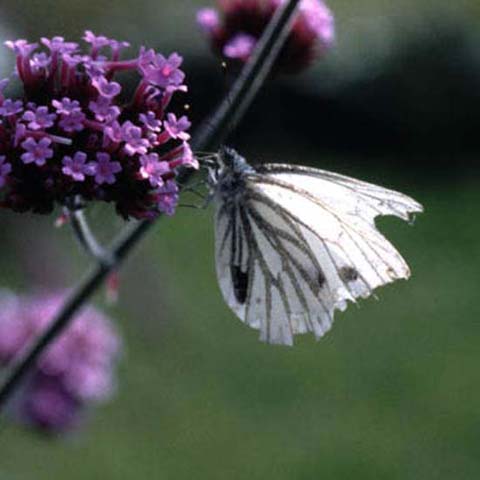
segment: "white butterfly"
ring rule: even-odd
[[[335,309],[344,310],[348,300],[369,296],[375,288],[410,275],[409,267],[397,251],[375,227],[374,218],[379,215],[394,215],[407,220],[412,212],[422,212],[422,205],[403,194],[338,174],[312,168],[283,164],[266,164],[253,168],[234,150],[225,148],[218,156],[217,168],[210,170],[210,183],[216,207],[215,219],[216,263],[217,276],[225,301],[243,322],[260,331],[260,339],[271,343],[292,345],[294,334],[312,331],[318,340],[331,328]]]

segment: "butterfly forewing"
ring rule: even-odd
[[[362,218],[371,220],[379,215],[393,215],[409,221],[411,213],[424,211],[422,206],[416,201],[404,194],[369,183],[336,173],[309,167],[297,166],[286,164],[265,164],[257,168],[258,174],[264,175],[270,179],[275,179],[288,183],[292,186],[308,192],[333,208]]]

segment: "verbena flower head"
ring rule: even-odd
[[[248,60],[258,40],[278,7],[285,3],[285,0],[218,0],[218,8],[203,8],[197,12],[197,22],[207,36],[215,52],[224,58],[240,64]],[[316,57],[325,53],[334,41],[334,18],[328,7],[320,0],[301,0],[297,18],[277,61],[276,67],[278,71],[293,73],[300,71],[309,66]]]
[[[151,49],[141,48],[137,56],[127,60],[120,60],[121,51],[129,45],[88,31],[83,35],[89,51],[83,51],[77,43],[65,41],[62,37],[44,38],[38,43],[29,43],[25,40],[10,41],[5,44],[16,54],[16,73],[23,84],[23,98],[15,99],[5,97],[8,79],[0,80],[0,206],[21,212],[50,213],[56,205],[69,205],[73,197],[80,197],[85,201],[99,201],[112,202],[122,217],[153,218],[161,212],[173,215],[178,197],[174,185],[178,168],[183,165],[197,168],[188,143],[190,122],[186,116],[169,111],[172,97],[179,92],[186,92],[185,75],[181,70],[182,59],[176,52],[166,57]],[[133,95],[128,98],[117,73],[129,71],[138,79]],[[145,159],[153,155],[162,167],[153,169],[152,176],[146,174]],[[168,182],[170,194],[163,188]],[[160,195],[166,202],[157,201]]]
[[[110,397],[114,389],[114,365],[120,349],[120,339],[109,319],[93,307],[85,307],[61,336],[50,346],[37,363],[24,385],[14,399],[11,409],[17,418],[27,424],[50,433],[60,433],[77,425],[86,407],[105,401]],[[3,290],[0,294],[0,366],[7,366],[18,357],[31,341],[45,329],[62,303],[64,294],[58,293],[30,296],[18,296]]]

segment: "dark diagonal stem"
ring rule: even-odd
[[[244,68],[227,96],[219,106],[212,117],[201,127],[192,140],[193,150],[210,150],[218,148],[230,131],[240,120],[268,75],[272,65],[284,43],[294,18],[296,8],[300,0],[288,0],[275,14],[259,42],[251,59]],[[49,328],[34,341],[30,347],[9,370],[0,389],[0,409],[3,407],[23,378],[49,344],[57,338],[73,317],[99,288],[110,272],[118,267],[133,248],[152,226],[154,222],[141,221],[128,225],[112,244],[109,255],[113,262],[98,261],[67,297],[61,309],[52,321]],[[193,174],[193,170],[183,170],[177,178],[180,183],[185,184]]]

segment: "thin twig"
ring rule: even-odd
[[[115,260],[110,251],[100,245],[92,231],[85,216],[84,210],[80,209],[69,210],[69,215],[73,231],[79,242],[86,252],[95,259],[98,263],[105,264],[108,266],[115,266]]]
[[[237,123],[250,104],[267,76],[274,61],[284,43],[295,14],[295,10],[300,0],[290,0],[277,11],[262,37],[251,60],[247,64],[234,84],[231,91],[220,105],[210,121],[204,124],[209,126],[201,128],[192,141],[193,150],[210,150],[216,148],[223,142],[233,125]],[[37,338],[21,358],[11,366],[0,389],[0,409],[4,406],[24,376],[35,363],[44,350],[58,336],[101,285],[111,270],[116,269],[132,249],[153,225],[154,221],[142,221],[129,224],[113,243],[110,252],[115,261],[113,264],[99,262],[89,271],[67,297],[63,306],[52,321],[49,328]],[[179,183],[185,184],[193,174],[193,170],[183,170],[178,177]]]

